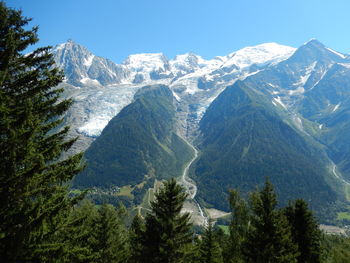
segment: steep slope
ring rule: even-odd
[[[111,120],[98,138],[94,141],[85,154],[87,165],[86,169],[75,179],[74,185],[78,187],[89,187],[93,186],[104,187],[130,185],[136,185],[149,178],[154,177],[158,179],[164,179],[181,175],[184,165],[191,157],[193,153],[191,148],[175,133],[175,107],[172,93],[165,85],[158,85],[154,86],[148,86],[138,91],[134,98],[134,102],[127,106],[115,117]]]
[[[303,198],[309,201],[312,208],[319,210],[335,201],[337,196],[334,191],[327,183],[325,178],[327,178],[326,167],[322,160],[324,156],[303,138],[300,133],[282,120],[272,104],[266,99],[251,89],[243,82],[238,82],[229,87],[211,104],[200,123],[201,138],[198,146],[202,153],[196,164],[195,171],[195,179],[198,183],[199,195],[204,201],[218,208],[228,210],[227,202],[221,200],[227,200],[227,193],[229,188],[238,188],[244,193],[251,191],[258,185],[262,184],[267,175],[276,187],[282,204],[286,204],[287,200],[298,198]]]
[[[121,81],[129,76],[130,72],[124,68],[124,67],[104,58],[96,56],[84,47],[76,43],[72,39],[67,42],[56,46],[53,50],[54,58],[58,66],[64,71],[66,78],[66,82],[73,85],[81,87],[82,86],[97,86],[120,83]]]

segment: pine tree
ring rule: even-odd
[[[284,214],[285,214],[291,227],[293,240],[298,246],[298,250],[300,254],[298,257],[298,262],[312,263],[316,263],[321,262],[321,257],[322,251],[321,246],[322,234],[319,228],[315,218],[312,213],[308,208],[307,204],[303,199],[299,199],[292,203],[284,209]]]
[[[229,229],[230,231],[230,240],[228,250],[225,254],[227,254],[227,262],[243,262],[242,246],[247,236],[249,230],[249,226],[250,218],[249,209],[246,201],[241,198],[238,191],[234,190],[230,190],[230,194],[229,201],[232,213],[232,216]]]
[[[210,219],[207,226],[206,226],[204,234],[202,235],[202,239],[200,247],[200,262],[205,263],[223,263],[222,251],[220,247],[214,232],[213,225],[212,221]]]
[[[142,262],[142,238],[145,230],[145,226],[143,220],[139,214],[136,214],[134,218],[133,219],[129,232],[129,240],[131,249],[131,253],[129,261],[129,263],[137,263]]]
[[[143,254],[142,256],[143,262],[166,263],[182,262],[184,258],[184,246],[192,241],[191,225],[189,222],[190,217],[189,213],[180,214],[180,213],[187,195],[184,191],[182,187],[178,185],[174,179],[170,179],[164,183],[164,186],[155,195],[155,200],[151,204],[151,208],[152,212],[146,216],[145,223],[146,227],[142,243],[143,247]]]
[[[95,262],[98,257],[96,246],[98,248],[98,241],[96,235],[96,231],[99,220],[99,212],[94,204],[87,200],[83,200],[80,204],[73,209],[65,223],[64,227],[58,232],[57,240],[64,241],[61,253],[54,258],[61,260],[57,261],[66,263],[73,262],[77,263],[90,262]]]
[[[69,210],[75,201],[67,196],[67,182],[82,170],[81,161],[82,154],[75,155],[63,160],[59,159],[62,153],[70,148],[75,140],[65,140],[68,130],[68,126],[58,130],[58,126],[62,124],[62,116],[73,102],[69,100],[60,100],[61,89],[54,88],[63,80],[63,76],[55,66],[49,47],[37,49],[29,54],[23,54],[24,49],[38,41],[36,27],[29,30],[25,28],[30,20],[22,16],[22,12],[5,7],[4,1],[0,3],[0,149],[0,256],[6,262],[14,262],[35,259],[38,263],[42,260],[40,255],[47,254],[60,249],[53,244],[46,244],[50,236],[54,233],[63,212]]]
[[[286,218],[280,211],[276,210],[277,200],[272,184],[267,179],[264,188],[258,192],[254,192],[251,196],[251,209],[253,213],[251,221],[251,229],[248,234],[247,239],[244,245],[245,247],[244,252],[247,262],[262,263],[297,262],[297,247],[292,239],[290,227]]]
[[[129,250],[127,240],[128,239],[126,230],[122,220],[123,214],[125,213],[125,209],[123,206],[119,208],[118,213],[113,206],[104,204],[98,209],[99,215],[98,220],[96,223],[96,228],[92,231],[96,239],[96,245],[94,248],[97,254],[96,263],[103,263],[107,262],[114,263],[122,263],[127,262],[129,255]]]

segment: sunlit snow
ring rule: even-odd
[[[338,103],[334,108],[332,111],[333,112],[334,112],[338,109],[341,104],[342,103]]]
[[[326,49],[337,55],[344,59],[347,57],[345,55],[334,50],[329,48]]]

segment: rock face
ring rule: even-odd
[[[71,41],[57,46],[53,50],[57,65],[66,72],[65,96],[74,98],[75,103],[66,116],[66,122],[72,126],[71,136],[81,135],[74,151],[84,150],[96,139],[87,152],[89,185],[137,184],[152,173],[157,178],[166,178],[165,167],[172,167],[173,173],[166,171],[170,176],[178,176],[189,158],[190,150],[181,141],[181,136],[193,143],[199,151],[199,156],[188,171],[198,184],[198,200],[227,211],[227,189],[238,187],[245,193],[264,181],[267,175],[275,185],[283,203],[292,198],[302,197],[309,201],[312,207],[320,211],[322,206],[329,207],[337,200],[344,201],[346,188],[350,179],[350,117],[350,58],[325,46],[316,40],[311,40],[297,49],[273,43],[244,48],[228,55],[208,60],[191,53],[180,55],[170,60],[160,53],[131,55],[120,65],[93,55],[85,48]],[[167,97],[155,96],[151,100],[167,101],[171,96],[171,117],[165,117],[166,110],[155,103],[142,108],[145,91],[156,89],[167,90]],[[108,176],[99,178],[99,171],[108,160],[111,170]],[[141,169],[132,174],[126,164],[127,160],[136,160],[136,166]],[[128,137],[119,142],[111,143],[115,135]],[[132,147],[123,144],[128,141],[137,143]],[[179,149],[185,153],[183,158],[179,158]],[[168,135],[161,139],[157,137],[164,132]],[[128,123],[134,123],[136,128],[128,127]],[[143,136],[147,137],[147,143],[142,143]],[[156,167],[164,167],[160,170],[155,173]],[[155,127],[163,127],[155,133]]]

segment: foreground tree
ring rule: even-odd
[[[183,262],[185,253],[185,245],[190,243],[192,240],[191,224],[189,222],[190,217],[189,213],[180,214],[180,213],[187,195],[186,194],[181,186],[177,184],[173,178],[164,183],[164,185],[155,196],[155,200],[151,204],[151,208],[152,212],[146,216],[145,223],[145,229],[143,237],[143,245],[142,262],[165,263],[174,263]]]
[[[145,230],[143,229],[145,228],[143,220],[139,214],[136,214],[134,218],[130,227],[129,234],[129,240],[131,249],[130,254],[129,263],[135,263],[142,262],[142,238]]]
[[[235,190],[230,190],[229,202],[232,212],[232,216],[229,228],[230,233],[230,237],[226,253],[226,258],[227,262],[243,262],[243,245],[245,241],[248,234],[250,222],[250,214],[248,206],[245,200],[241,198],[239,192]]]
[[[284,213],[286,216],[291,226],[292,234],[293,241],[298,245],[299,256],[298,257],[298,262],[311,263],[316,263],[321,262],[321,257],[322,251],[321,249],[322,233],[318,226],[317,222],[312,213],[308,208],[307,204],[304,200],[300,199],[292,203],[284,209]]]
[[[58,69],[53,67],[54,63],[49,47],[40,48],[27,55],[22,53],[28,46],[37,43],[37,28],[26,30],[26,26],[30,20],[22,16],[21,11],[14,10],[6,7],[5,3],[0,1],[0,153],[0,256],[4,262],[14,262],[30,260],[46,261],[45,256],[60,249],[54,244],[46,243],[55,231],[62,214],[72,206],[75,201],[67,196],[67,182],[82,170],[81,161],[82,154],[72,156],[64,160],[60,160],[62,153],[70,148],[75,140],[64,141],[69,127],[58,128],[62,123],[62,116],[73,102],[69,100],[60,100],[61,89],[54,88],[62,81],[63,76]]]
[[[251,229],[248,233],[244,252],[247,262],[262,263],[273,263],[284,262],[286,263],[297,262],[297,255],[298,257],[297,247],[292,239],[291,233],[291,229],[285,216],[278,210],[276,210],[277,200],[272,184],[267,180],[264,187],[260,192],[254,192],[251,196],[251,209],[253,213],[251,220]]]
[[[199,250],[200,257],[200,262],[205,263],[223,263],[222,250],[218,242],[213,228],[213,224],[211,220],[209,220],[209,222],[205,229],[205,231],[203,235],[202,234],[202,239]]]

